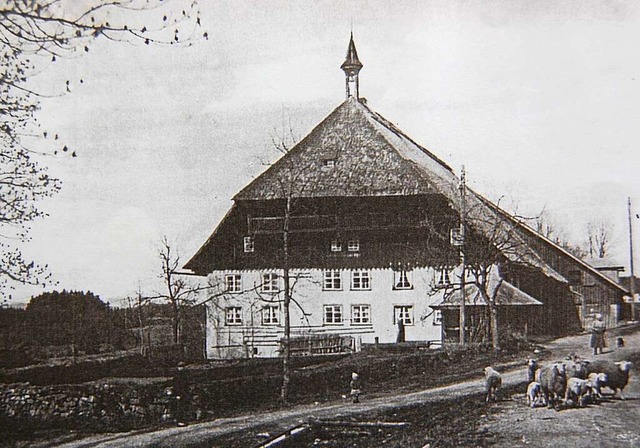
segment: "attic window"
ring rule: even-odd
[[[323,162],[323,166],[329,168],[331,168],[335,166],[335,159],[324,159]]]
[[[439,272],[437,287],[442,287],[450,285],[451,283],[449,271],[447,268],[441,268]]]
[[[243,238],[243,245],[244,251],[245,253],[249,253],[254,252],[254,241],[252,237],[248,236]]]
[[[412,288],[410,279],[410,275],[408,271],[404,270],[394,271],[394,289],[398,290],[403,289],[410,289]]]
[[[335,240],[331,242],[331,252],[341,252],[342,250],[342,243],[339,241],[338,241]]]
[[[350,252],[359,252],[360,248],[359,240],[349,240],[347,246],[347,250]]]

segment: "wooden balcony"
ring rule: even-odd
[[[425,214],[409,213],[398,214],[366,213],[358,215],[314,215],[294,216],[289,219],[289,231],[294,232],[312,232],[373,229],[406,228],[416,228],[425,227],[429,224]],[[249,234],[272,233],[279,233],[283,231],[284,217],[253,217],[248,219]]]

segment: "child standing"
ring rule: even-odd
[[[350,383],[350,387],[351,391],[350,394],[352,398],[352,402],[355,403],[359,403],[359,397],[361,393],[361,382],[357,373],[353,372],[352,374],[352,378]]]

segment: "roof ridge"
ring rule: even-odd
[[[455,174],[452,168],[445,162],[430,151],[418,143],[401,130],[394,124],[379,113],[373,110],[365,103],[361,101],[357,103],[369,112],[374,120],[398,136],[407,140],[418,148],[427,155],[451,172]]]
[[[596,269],[588,263],[563,248],[535,230],[524,222],[519,221],[511,214],[504,210],[499,206],[481,195],[469,189],[468,190],[473,192],[476,196],[490,207],[495,209],[499,213],[504,215],[530,233],[531,233],[537,238],[550,245],[586,268],[595,275],[618,288],[624,292],[628,292],[623,286],[617,283]],[[533,252],[537,254],[534,250]]]

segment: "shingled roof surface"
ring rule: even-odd
[[[419,145],[386,119],[369,108],[364,101],[350,97],[333,111],[302,140],[234,197],[234,201],[283,199],[287,197],[347,197],[442,194],[456,211],[462,209],[458,178],[450,167],[428,150]],[[494,235],[498,238],[515,240],[516,252],[505,251],[504,255],[513,262],[529,264],[538,268],[547,276],[563,283],[568,281],[544,261],[513,228],[519,221],[487,199],[467,188],[466,203],[467,222],[473,222],[480,232]],[[619,289],[624,289],[583,261],[531,230],[539,238]],[[187,265],[198,259],[213,241],[214,233]],[[525,224],[524,229],[530,230]]]
[[[500,285],[497,293],[496,300],[496,305],[520,306],[543,305],[541,302],[507,282],[503,281]],[[465,288],[465,304],[469,306],[486,306],[487,304],[485,300],[481,295],[477,286],[468,284]],[[456,290],[451,293],[438,302],[430,306],[435,309],[442,308],[457,308],[462,303],[462,290]]]
[[[444,183],[442,177],[446,178],[448,182],[457,182],[454,174],[450,168],[428,151],[415,143],[359,101],[351,98],[344,102],[284,156],[235,196],[234,200],[263,200],[284,198],[291,192],[292,197],[331,197],[429,194],[439,192],[438,183]]]

